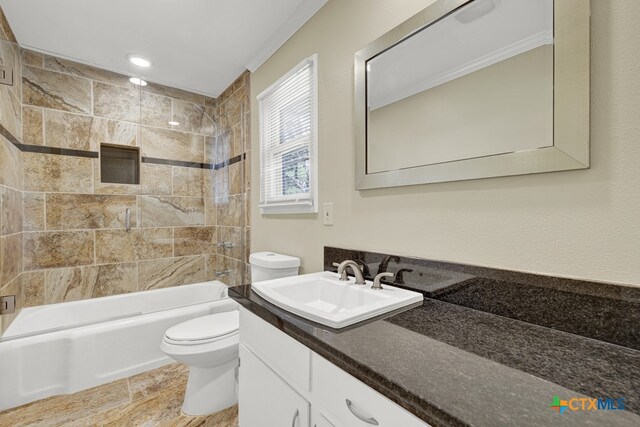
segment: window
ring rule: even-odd
[[[317,55],[306,59],[258,96],[261,157],[260,168],[260,209],[262,214],[277,213],[318,213],[317,200]]]

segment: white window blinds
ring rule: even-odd
[[[258,96],[261,157],[260,162],[260,208],[262,213],[288,213],[317,212],[317,64],[317,56],[306,59]]]

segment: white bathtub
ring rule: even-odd
[[[160,344],[166,328],[189,319],[217,312],[236,310],[238,305],[228,298],[226,285],[216,281],[150,291],[23,309],[4,334],[0,343],[0,411],[54,395],[72,393],[159,367],[173,361],[160,351]]]

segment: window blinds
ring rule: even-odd
[[[316,144],[316,62],[314,56],[303,61],[258,97],[260,130],[261,164],[260,208],[263,213],[274,212],[316,212]]]

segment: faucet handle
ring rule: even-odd
[[[382,290],[383,288],[381,284],[381,280],[386,277],[394,277],[394,273],[384,272],[376,275],[373,282],[371,289],[376,290]]]
[[[381,273],[386,272],[388,267],[389,262],[394,262],[398,264],[401,260],[399,256],[393,255],[388,255],[384,257],[384,258],[380,263],[378,267],[378,274]]]
[[[354,261],[360,266],[364,276],[366,277],[370,277],[371,274],[370,271],[369,267],[363,260],[357,259]]]
[[[402,285],[405,284],[403,275],[405,272],[408,273],[412,273],[413,271],[413,269],[404,268],[397,271],[395,277],[395,281],[394,283]]]

